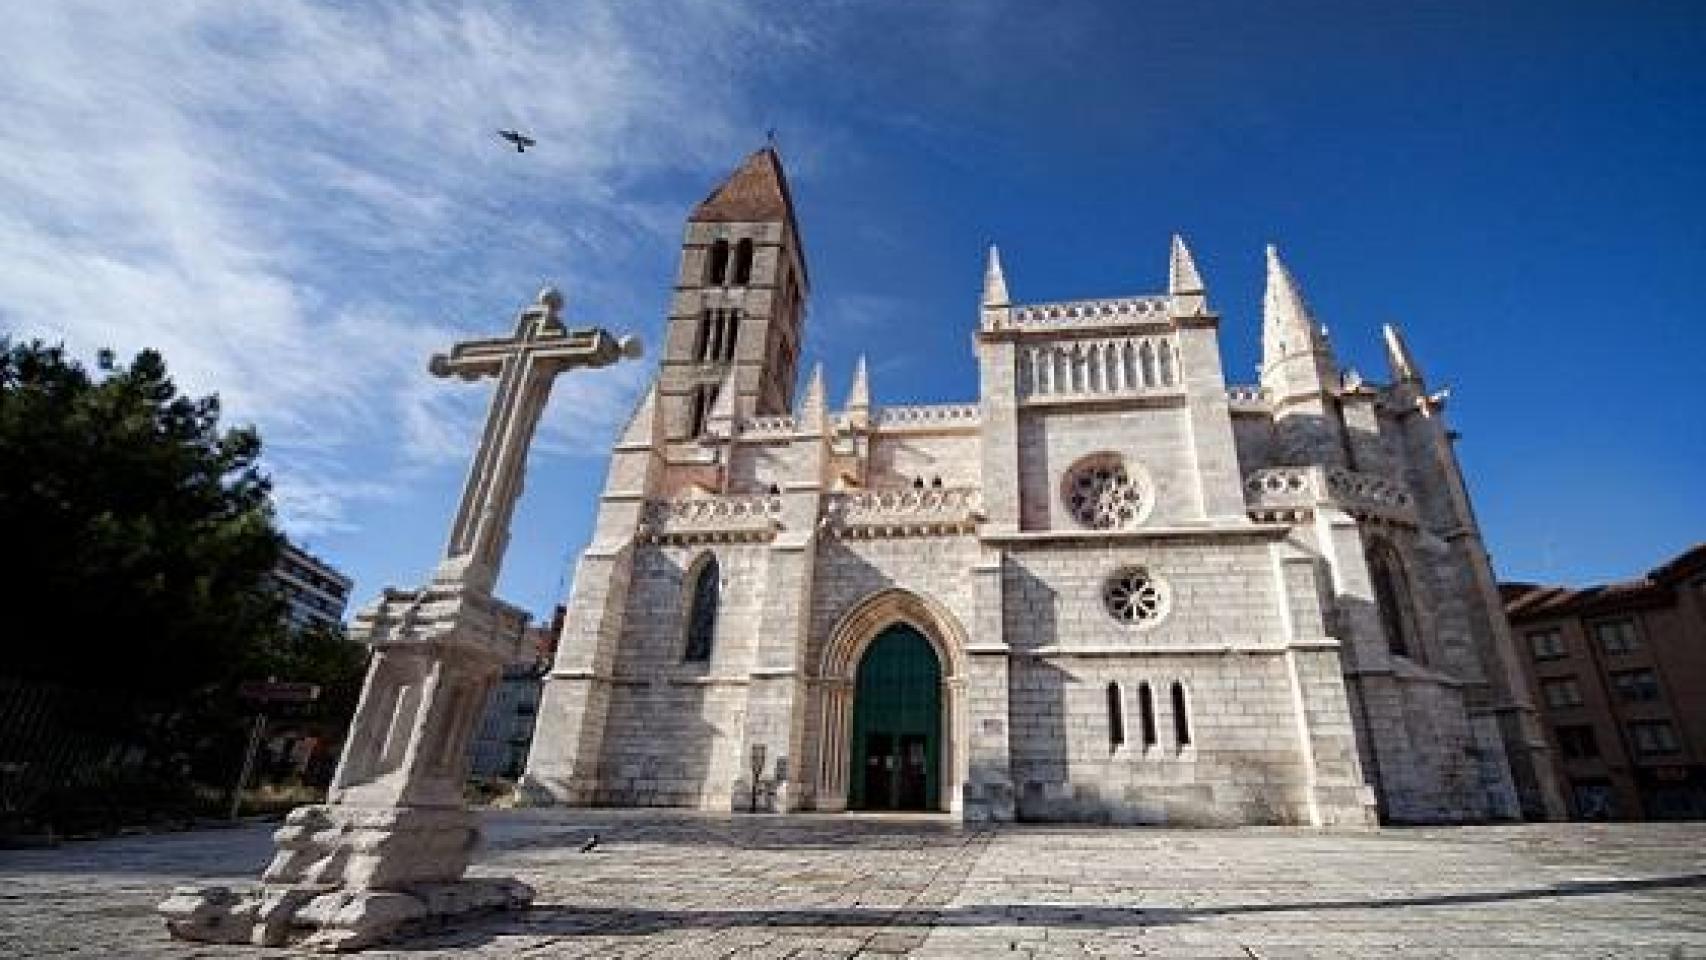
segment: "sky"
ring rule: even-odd
[[[1255,381],[1264,244],[1276,242],[1347,365],[1384,379],[1379,324],[1401,325],[1433,387],[1451,389],[1449,416],[1499,575],[1573,584],[1637,576],[1706,536],[1706,426],[1706,7],[1696,2],[1185,2],[1058,0],[631,0],[619,3],[306,2],[0,0],[0,334],[64,341],[80,356],[158,348],[186,391],[220,395],[227,422],[258,426],[284,529],[355,578],[354,605],[421,580],[437,562],[492,385],[431,378],[426,359],[459,339],[500,334],[545,282],[565,291],[569,324],[599,324],[657,345],[686,213],[773,129],[788,170],[812,272],[804,366],[823,361],[833,400],[844,395],[857,354],[868,353],[876,404],[975,399],[972,340],[985,245],[998,242],[1017,302],[1163,292],[1170,233],[1188,237],[1218,311],[1229,382]],[[542,616],[560,599],[593,517],[609,440],[655,369],[647,360],[559,379],[533,452],[499,592]],[[539,147],[519,156],[494,135],[514,125],[537,137]]]

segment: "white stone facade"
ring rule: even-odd
[[[1175,237],[1166,294],[1016,306],[993,250],[975,335],[981,392],[974,403],[923,407],[873,406],[862,361],[843,409],[828,406],[819,372],[789,410],[803,310],[806,262],[778,160],[768,149],[753,156],[690,220],[660,372],[614,449],[594,539],[578,564],[557,659],[547,681],[525,787],[535,802],[835,811],[848,807],[860,660],[874,636],[900,623],[926,638],[940,668],[939,807],[971,819],[1365,826],[1377,821],[1459,821],[1557,815],[1558,800],[1442,413],[1394,330],[1387,333],[1394,382],[1377,386],[1343,374],[1288,272],[1270,252],[1261,384],[1227,387],[1222,374],[1219,327],[1189,253]],[[759,238],[745,274],[716,271],[716,244]],[[710,348],[706,330],[742,302],[732,348]],[[713,637],[705,660],[686,655],[696,629]]]

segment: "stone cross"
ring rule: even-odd
[[[372,649],[363,691],[325,804],[297,807],[275,835],[276,851],[257,888],[241,893],[219,886],[179,888],[160,908],[172,934],[188,940],[278,946],[293,943],[326,950],[354,950],[380,941],[411,923],[441,920],[472,911],[525,905],[533,892],[515,880],[463,877],[479,838],[478,823],[463,803],[468,743],[504,663],[510,658],[528,620],[526,612],[492,595],[521,487],[527,452],[555,376],[571,369],[605,367],[641,351],[635,338],[617,339],[603,329],[566,330],[559,319],[563,297],[548,287],[519,316],[514,336],[459,343],[429,364],[433,374],[473,379],[496,374],[497,388],[442,561],[428,584],[416,589],[388,589],[353,618],[351,637]]]
[[[495,582],[509,537],[509,524],[522,490],[526,455],[556,376],[576,367],[605,367],[624,357],[638,357],[641,347],[633,336],[618,340],[601,328],[566,330],[559,317],[564,298],[553,288],[542,290],[535,304],[522,311],[513,336],[467,341],[454,345],[450,353],[433,355],[429,368],[434,375],[472,380],[496,374],[497,382],[478,452],[471,466],[437,579],[460,579],[476,589],[490,589]]]

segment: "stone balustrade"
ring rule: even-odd
[[[1270,407],[1269,397],[1264,389],[1257,385],[1228,385],[1226,390],[1229,407],[1235,410],[1249,410],[1266,412]]]
[[[1161,295],[1051,303],[1017,306],[1012,311],[1012,325],[1019,328],[1050,329],[1103,326],[1145,321],[1165,320],[1168,315],[1168,297]]]
[[[909,430],[934,430],[946,428],[975,427],[980,423],[981,415],[979,405],[974,402],[953,404],[893,406],[880,408],[875,419],[878,429],[886,431]]]
[[[1272,521],[1297,521],[1309,518],[1318,505],[1329,505],[1361,518],[1383,520],[1412,525],[1418,522],[1413,498],[1400,484],[1387,478],[1336,467],[1309,466],[1264,468],[1249,474],[1244,485],[1248,512],[1254,519]]]
[[[826,501],[825,517],[831,529],[844,536],[865,537],[889,537],[972,532],[978,520],[982,519],[980,490],[974,487],[926,488],[857,491],[831,494]]]
[[[798,428],[798,422],[794,416],[785,414],[759,416],[743,419],[740,424],[739,434],[744,437],[782,437],[794,435]]]
[[[649,501],[646,505],[641,524],[641,534],[655,542],[693,543],[706,542],[732,542],[770,539],[781,526],[782,505],[780,496],[772,494],[691,497],[669,500]]]

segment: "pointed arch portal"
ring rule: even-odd
[[[938,808],[940,792],[942,670],[932,647],[919,631],[905,623],[886,627],[867,647],[857,670],[850,752],[848,807],[869,810],[929,810]]]
[[[815,683],[818,688],[816,809],[894,809],[959,811],[965,768],[964,731],[965,633],[956,618],[935,599],[891,587],[869,596],[849,610],[830,633]]]

